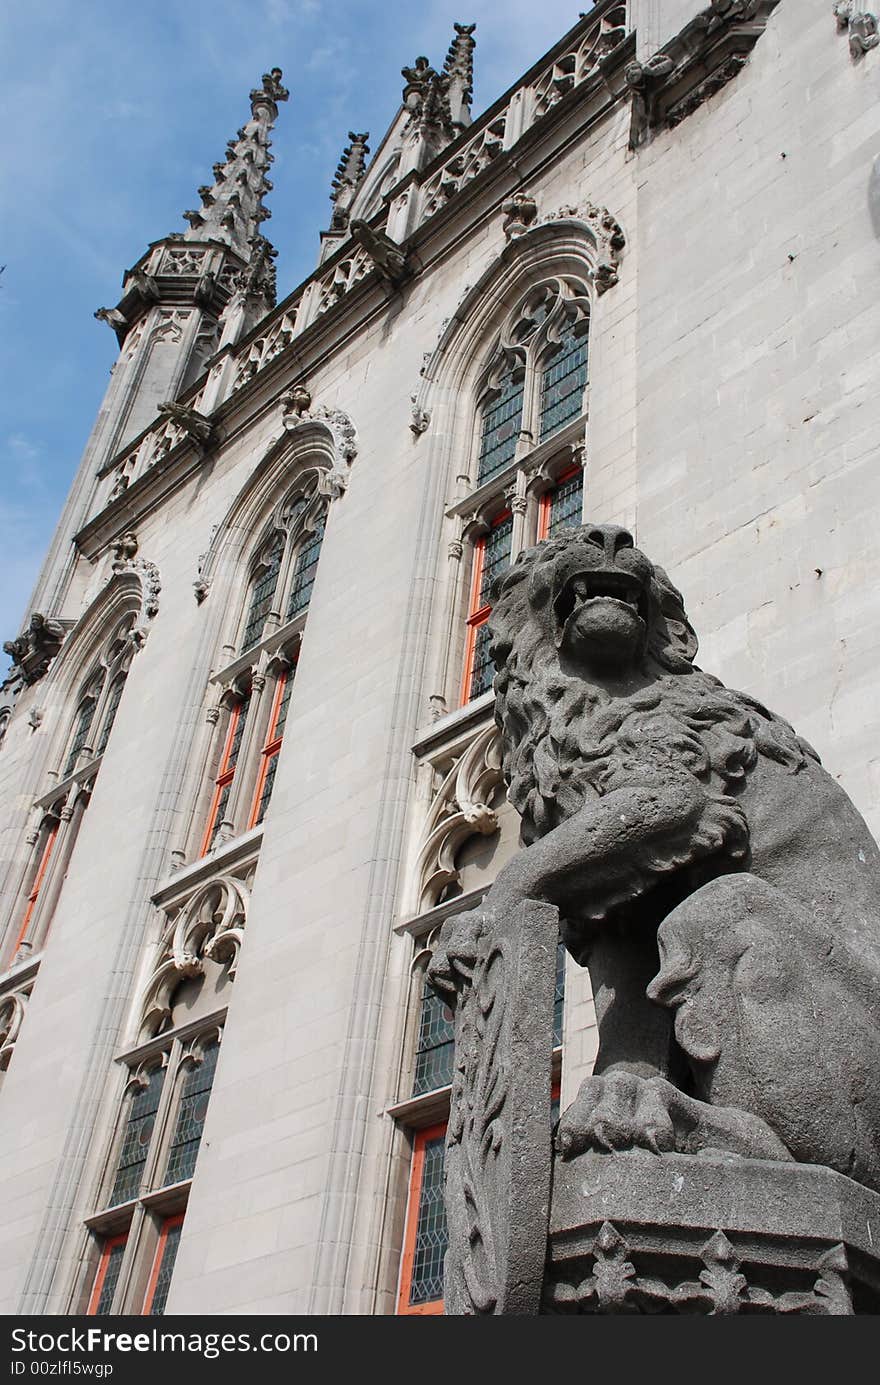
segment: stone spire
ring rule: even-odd
[[[444,73],[448,79],[448,101],[452,123],[458,126],[465,126],[471,123],[470,105],[473,93],[473,54],[475,46],[473,34],[477,24],[463,24],[455,22],[454,27],[455,33],[444,64]]]
[[[349,145],[344,149],[332,183],[331,200],[334,205],[330,229],[333,234],[345,231],[348,226],[348,210],[365,172],[366,159],[369,153],[368,143],[369,132],[357,133],[349,131]]]
[[[276,67],[262,76],[262,85],[250,93],[252,117],[238,132],[236,139],[228,143],[225,161],[214,165],[215,182],[198,189],[203,204],[200,210],[184,212],[184,217],[191,225],[183,237],[185,241],[218,241],[226,245],[246,261],[251,261],[256,250],[262,250],[261,224],[272,215],[262,204],[263,195],[273,187],[265,174],[272,160],[269,135],[278,115],[278,103],[287,100],[289,93],[281,83],[282,71]]]

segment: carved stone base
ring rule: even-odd
[[[553,1314],[779,1314],[846,1315],[880,1312],[880,1196],[845,1177],[817,1166],[740,1159],[633,1153],[584,1154],[568,1163],[555,1160],[547,1266],[541,1312]]]

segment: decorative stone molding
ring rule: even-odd
[[[624,78],[632,93],[630,144],[635,149],[656,130],[676,126],[737,75],[763,32],[769,17],[780,0],[712,0],[710,6],[699,13],[657,53],[644,62],[630,62],[624,70]]]
[[[134,532],[128,531],[119,538],[111,547],[116,562],[123,564],[131,560],[136,556],[138,549],[138,539]]]
[[[312,394],[304,382],[297,382],[282,399],[284,410],[282,421],[285,427],[296,425],[292,423],[288,425],[288,418],[293,419],[300,418],[308,414],[312,401]]]
[[[574,1284],[569,1277],[555,1277],[547,1287],[545,1311],[559,1313],[616,1314],[629,1312],[722,1315],[760,1312],[791,1315],[853,1315],[852,1299],[848,1286],[848,1258],[842,1242],[818,1257],[813,1268],[814,1283],[811,1290],[774,1292],[749,1280],[742,1271],[740,1258],[724,1232],[718,1229],[698,1252],[701,1268],[697,1279],[671,1282],[638,1271],[633,1261],[630,1247],[611,1222],[605,1221],[594,1242],[592,1271]]]
[[[234,977],[251,894],[244,882],[229,875],[221,875],[203,884],[168,923],[159,945],[157,961],[142,993],[138,1013],[139,1029],[144,1038],[155,1034],[170,1017],[175,991],[181,982],[205,975],[205,961],[218,962],[227,966],[230,979]]]
[[[464,842],[474,835],[491,836],[498,830],[498,817],[490,806],[491,798],[502,779],[499,732],[493,724],[481,731],[448,772],[434,798],[423,830],[416,866],[420,912],[434,906],[445,888],[461,878],[454,858]]]
[[[112,576],[122,576],[131,572],[139,578],[141,587],[141,616],[148,620],[154,619],[159,609],[159,595],[161,591],[161,581],[159,571],[155,564],[145,559],[133,556],[129,557],[124,555],[133,538],[135,554],[137,550],[137,538],[132,534],[126,534],[114,548],[115,556],[112,563]],[[144,641],[147,631],[142,619],[135,628],[133,635],[138,645]]]
[[[333,448],[333,462],[329,469],[322,469],[318,484],[319,492],[333,499],[339,498],[347,487],[350,468],[357,454],[357,433],[351,418],[344,411],[321,406],[310,412],[311,394],[303,384],[296,386],[282,398],[282,424],[286,432],[293,433],[309,425],[321,425],[331,436]]]
[[[857,0],[840,0],[832,7],[839,31],[847,31],[850,52],[854,60],[860,59],[866,52],[880,44],[880,36],[877,17],[872,13],[863,9]]]
[[[536,220],[538,213],[537,203],[533,197],[520,189],[500,206],[504,219],[502,227],[507,242],[526,233],[529,228]]]
[[[429,427],[431,418],[431,414],[429,410],[421,406],[418,402],[418,396],[414,394],[411,397],[412,406],[410,428],[416,438],[424,433]]]
[[[17,979],[12,987],[0,994],[0,1075],[4,1074],[8,1068],[25,1015],[32,990],[35,982],[37,962],[27,968],[25,976]]]
[[[871,1229],[880,1208],[878,1194],[822,1166],[708,1155],[695,1161],[692,1156],[641,1151],[590,1153],[555,1169],[542,1312],[553,1314],[795,1315],[819,1316],[876,1313],[880,1300],[876,1238]]]

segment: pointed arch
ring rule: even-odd
[[[270,443],[213,534],[200,571],[200,580],[207,588],[221,575],[235,572],[251,553],[255,533],[265,543],[276,514],[295,490],[320,494],[331,501],[344,494],[350,468],[357,454],[357,435],[351,419],[342,410],[318,409],[313,412],[294,412],[286,404],[281,421],[284,432]]]
[[[501,254],[467,290],[444,328],[424,367],[421,384],[414,401],[417,408],[434,409],[434,399],[457,398],[462,390],[473,389],[498,325],[530,288],[550,279],[569,278],[587,283],[594,298],[600,296],[617,279],[617,262],[623,236],[618,224],[604,209],[589,208],[582,215],[576,211],[541,222],[507,244]]]

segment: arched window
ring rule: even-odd
[[[88,752],[91,760],[100,757],[107,748],[113,724],[121,702],[124,686],[136,645],[132,633],[136,617],[129,615],[116,626],[111,637],[106,642],[98,660],[98,667],[92,671],[82,687],[61,773],[62,780],[75,772],[83,752]]]
[[[127,674],[124,672],[117,675],[111,683],[108,696],[104,707],[99,734],[97,738],[96,749],[97,755],[102,755],[106,749],[112,728],[121,700]]]
[[[116,1057],[124,1075],[123,1091],[116,1093],[112,1140],[106,1150],[94,1207],[86,1225],[80,1277],[73,1294],[71,1311],[99,1315],[128,1313],[156,1316],[164,1313],[210,1103],[239,945],[246,926],[251,884],[256,863],[255,853],[248,862],[194,886],[183,885],[166,900],[158,945],[152,950],[152,971],[139,995],[127,1045]]]
[[[580,415],[587,381],[588,361],[588,317],[571,316],[564,319],[559,330],[558,342],[549,344],[542,368],[539,413],[539,441],[543,441],[561,428],[571,419]]]
[[[251,689],[246,687],[234,701],[230,703],[215,777],[213,794],[200,853],[204,855],[217,844],[216,838],[228,821],[227,817],[251,700]]]
[[[546,282],[529,293],[506,320],[484,372],[479,392],[479,439],[475,480],[479,487],[506,471],[523,451],[543,442],[583,413],[587,383],[589,300],[582,285],[573,280],[560,278]]]
[[[240,652],[252,647],[262,636],[266,618],[272,606],[278,582],[278,578],[285,547],[285,538],[283,534],[276,533],[272,535],[261,554],[251,580],[250,597],[240,644]]]
[[[308,493],[295,492],[277,509],[269,533],[262,541],[252,570],[247,604],[237,648],[243,653],[260,643],[267,636],[267,619],[274,615],[275,627],[293,620],[307,610],[314,585],[327,516],[327,500],[312,488]]]
[[[490,587],[492,581],[524,546],[553,535],[564,524],[579,523],[583,498],[582,456],[587,399],[590,302],[584,283],[560,275],[532,287],[508,314],[478,380],[474,448],[473,485],[479,498],[475,520],[472,494],[452,507],[467,524],[462,551],[470,555],[465,618],[461,703],[469,702],[490,690],[495,672],[489,654]]]
[[[87,743],[105,678],[103,669],[93,677],[84,693],[77,710],[76,720],[68,751],[62,771],[62,778],[67,778],[74,770],[81,752],[88,748]]]
[[[48,934],[55,905],[61,889],[79,829],[122,698],[129,666],[137,645],[132,636],[136,615],[130,614],[116,624],[85,679],[79,685],[65,739],[62,741],[51,788],[34,804],[39,820],[29,837],[31,849],[23,872],[16,905],[11,916],[0,965],[8,966],[40,952]]]
[[[291,619],[307,608],[310,600],[326,524],[326,508],[315,517],[313,531],[304,533],[296,551],[290,597],[287,613],[287,619]]]
[[[285,727],[291,710],[294,676],[302,633],[314,589],[327,520],[329,500],[322,488],[323,469],[313,466],[303,471],[260,527],[260,539],[252,553],[247,591],[227,652],[235,656],[212,677],[217,699],[207,716],[216,729],[205,752],[205,769],[197,818],[200,825],[193,847],[202,856],[264,822],[275,783]]]

